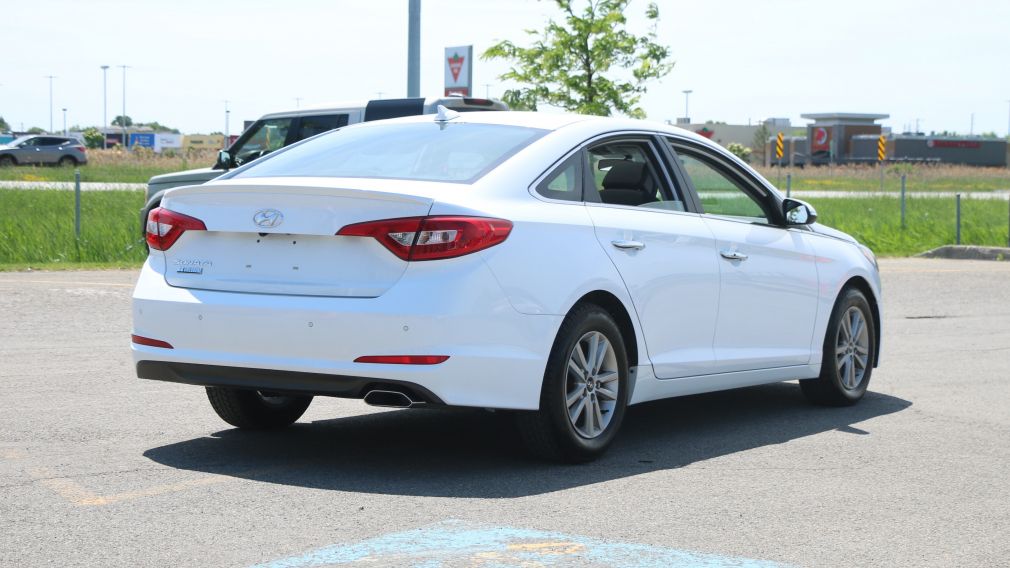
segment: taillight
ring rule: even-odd
[[[435,260],[458,257],[482,250],[503,242],[508,237],[513,225],[508,220],[479,217],[449,216],[432,216],[391,219],[354,224],[343,227],[336,235],[345,236],[373,237],[399,258],[409,261]]]
[[[146,228],[146,241],[152,249],[164,251],[170,248],[184,232],[191,230],[207,230],[204,222],[198,219],[160,207],[154,209],[149,213]]]

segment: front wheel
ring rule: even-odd
[[[840,296],[830,318],[824,342],[821,372],[819,377],[800,381],[802,392],[812,403],[831,406],[845,406],[854,404],[862,398],[868,388],[876,353],[876,329],[869,303],[864,295],[857,289],[847,289]]]
[[[312,400],[313,396],[292,396],[269,392],[218,387],[206,387],[207,396],[216,413],[226,422],[238,428],[259,430],[285,427],[297,421],[307,409]]]
[[[536,455],[555,461],[584,462],[597,458],[609,447],[619,430],[627,405],[629,368],[623,339],[618,327],[608,312],[595,305],[585,305],[577,308],[565,318],[550,354],[543,383],[539,411],[517,414],[519,430],[528,448]]]
[[[73,167],[78,164],[77,160],[71,156],[64,156],[59,159],[58,164],[59,167]]]

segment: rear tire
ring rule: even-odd
[[[0,167],[11,167],[15,166],[17,162],[13,157],[8,155],[3,155],[5,156],[0,156]]]
[[[73,167],[79,164],[77,160],[71,156],[64,156],[59,159],[58,164],[59,167]]]
[[[629,369],[624,342],[618,327],[609,313],[595,305],[587,304],[578,307],[567,316],[562,324],[549,357],[542,388],[539,412],[519,412],[516,416],[520,434],[528,449],[536,456],[550,460],[574,463],[587,462],[597,458],[610,446],[620,427],[627,407]]]
[[[312,401],[313,396],[290,396],[251,390],[247,390],[218,387],[206,387],[207,396],[212,406],[219,417],[229,424],[242,429],[262,430],[286,427],[299,419],[304,413]]]
[[[843,291],[835,305],[828,325],[823,347],[822,365],[819,377],[800,381],[802,392],[811,403],[828,406],[846,406],[855,404],[864,396],[870,380],[876,355],[876,329],[869,303],[863,293],[851,288]]]

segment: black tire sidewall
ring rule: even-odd
[[[626,349],[619,329],[611,316],[600,307],[588,306],[571,314],[562,327],[562,331],[555,343],[548,362],[541,400],[541,412],[545,412],[558,436],[559,446],[563,453],[576,460],[587,460],[602,454],[611,443],[619,430],[626,411],[629,387],[629,373]],[[598,331],[606,337],[614,349],[618,365],[618,395],[611,420],[602,434],[592,439],[585,438],[578,433],[568,416],[566,401],[566,382],[568,370],[568,360],[577,342],[588,332]]]
[[[871,377],[876,354],[876,324],[868,301],[861,291],[854,289],[848,289],[840,297],[834,308],[824,341],[821,380],[830,386],[841,397],[853,403],[862,398],[868,387]],[[849,389],[843,386],[837,367],[835,349],[841,318],[852,307],[856,307],[861,311],[867,326],[869,349],[867,366],[862,380],[856,389]]]

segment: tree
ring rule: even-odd
[[[133,126],[133,120],[129,116],[117,115],[113,120],[111,124],[113,126],[117,126],[121,127],[124,126],[128,127]],[[125,124],[123,123],[125,118]]]
[[[40,127],[35,126],[37,127],[32,127],[28,129],[27,133],[35,135],[36,134],[42,134],[46,133],[46,130]]]
[[[753,158],[763,165],[765,163],[766,155],[766,148],[768,140],[771,135],[771,131],[766,123],[762,122],[755,131],[752,142],[752,152]]]
[[[83,131],[83,136],[85,144],[89,149],[95,149],[103,147],[105,137],[96,127],[89,127]]]
[[[749,163],[752,153],[752,149],[741,144],[734,142],[727,145],[727,150],[742,160]]]
[[[168,132],[177,134],[181,132],[177,129],[172,128],[162,125],[156,121],[146,123],[138,123],[138,126],[145,126],[151,128],[155,132]]]
[[[11,129],[10,125],[6,122],[2,116],[0,116],[0,132],[8,131],[12,130]]]
[[[646,92],[646,82],[667,75],[675,63],[667,61],[670,49],[655,42],[659,11],[656,3],[649,3],[645,14],[653,24],[645,36],[636,36],[625,30],[626,20],[623,12],[631,0],[588,0],[580,13],[572,5],[577,0],[554,0],[565,15],[562,24],[550,19],[544,31],[526,30],[532,41],[532,47],[521,47],[506,39],[486,49],[482,59],[504,59],[512,62],[512,68],[498,79],[517,82],[520,88],[507,90],[502,99],[515,110],[536,110],[540,103],[558,106],[579,113],[609,116],[614,110],[636,118],[644,118],[645,112],[637,106],[641,94]]]

